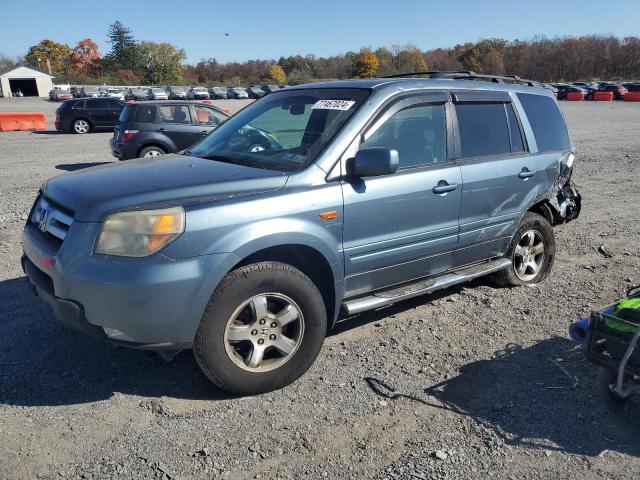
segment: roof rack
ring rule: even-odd
[[[505,83],[505,81],[525,84],[531,86],[537,86],[541,83],[531,80],[523,79],[516,75],[497,75],[479,74],[475,72],[467,70],[463,70],[459,71],[422,71],[389,75],[381,78],[397,78],[419,76],[425,75],[435,79],[451,79],[458,80],[462,79],[471,80],[477,80],[490,81],[496,83]]]

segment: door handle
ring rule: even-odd
[[[518,177],[522,179],[526,179],[531,177],[535,175],[536,172],[535,171],[531,171],[526,167],[524,167],[520,173],[519,172]]]
[[[159,132],[163,132],[167,130],[164,128],[160,128],[155,131]]]
[[[456,190],[458,186],[458,184],[450,184],[445,180],[440,180],[438,183],[432,190],[435,194],[443,194],[452,191]]]
[[[204,130],[199,133],[203,136],[206,136],[209,132],[205,130]]]

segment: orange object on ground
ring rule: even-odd
[[[613,101],[614,97],[614,96],[613,92],[606,92],[602,91],[604,92],[595,92],[593,97],[594,101]]]
[[[0,112],[0,131],[31,131],[35,130],[39,131],[46,130],[46,118],[44,113],[40,112]]]
[[[582,101],[584,100],[584,96],[582,93],[578,92],[568,92],[566,96],[566,100],[571,101]]]
[[[624,96],[624,100],[627,101],[640,101],[640,92],[627,92]]]

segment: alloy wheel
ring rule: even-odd
[[[279,293],[265,293],[254,296],[243,303],[236,309],[229,319],[225,328],[224,339],[225,350],[230,359],[239,367],[250,372],[264,372],[273,370],[280,367],[294,356],[302,341],[304,333],[304,319],[301,310],[293,300],[287,296]]]
[[[537,230],[531,229],[522,234],[514,250],[513,266],[517,277],[524,282],[532,281],[541,271],[545,261],[545,248],[544,239],[541,233]]]
[[[84,134],[88,132],[89,130],[89,123],[84,120],[76,120],[74,123],[74,129],[76,133],[80,134]]]

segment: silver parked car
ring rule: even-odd
[[[191,100],[198,100],[209,99],[210,97],[208,90],[204,87],[191,87],[187,93],[187,98]]]
[[[247,92],[244,88],[238,87],[228,87],[227,92],[228,98],[243,99],[248,99],[249,97],[248,93]]]
[[[168,100],[168,96],[166,92],[160,88],[150,88],[147,92],[147,98],[150,100]]]
[[[166,92],[170,100],[183,100],[187,99],[187,88],[180,86],[170,86],[166,88]]]
[[[121,89],[113,88],[107,88],[105,92],[104,91],[104,96],[110,98],[114,98],[118,100],[123,101],[125,100],[125,96],[123,91]]]

